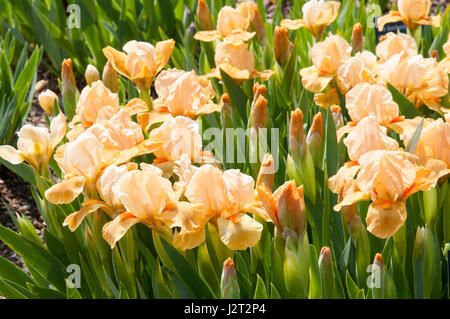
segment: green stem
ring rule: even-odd
[[[148,106],[148,110],[151,111],[153,110],[153,104],[152,99],[150,93],[150,88],[142,88],[140,91],[140,99],[142,99]]]

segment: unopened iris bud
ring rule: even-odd
[[[335,105],[330,106],[330,107],[335,125],[336,130],[344,126],[344,121],[342,111],[340,107],[341,106]]]
[[[282,232],[284,234],[286,228],[291,229],[293,228],[291,221],[289,209],[287,203],[288,194],[288,190],[287,187],[280,187],[279,195],[276,202],[276,211],[277,215],[278,227]]]
[[[61,76],[62,82],[62,92],[63,106],[70,121],[75,114],[78,95],[79,95],[76,85],[75,76],[74,78],[72,63],[71,59],[65,59],[62,63],[62,72]]]
[[[440,296],[441,286],[442,270],[440,266],[442,252],[440,248],[439,241],[436,234],[430,226],[426,224],[426,227],[420,227],[417,229],[413,252],[413,267],[415,278],[422,278],[422,283],[418,280],[414,282],[415,298],[439,298]]]
[[[439,196],[437,187],[434,187],[430,189],[423,192],[424,209],[425,213],[425,220],[428,225],[433,228],[436,224],[438,214],[438,208]]]
[[[57,103],[58,99],[58,96],[52,91],[48,89],[41,93],[40,93],[38,97],[39,103],[41,107],[46,113],[50,115],[54,115],[54,110],[55,100]]]
[[[235,299],[240,298],[240,294],[236,271],[234,261],[229,257],[224,263],[221,280],[221,290],[223,299]]]
[[[432,50],[431,53],[431,57],[438,61],[439,63],[439,52],[436,50]]]
[[[303,188],[303,184],[297,188],[294,181],[292,181],[288,189],[287,206],[290,214],[292,227],[293,230],[297,235],[301,236],[305,233],[306,229],[306,212],[304,199]]]
[[[61,74],[63,89],[64,87],[72,89],[76,88],[76,83],[73,71],[73,68],[71,59],[64,59],[62,63],[62,76]]]
[[[89,86],[94,82],[99,80],[100,78],[99,72],[96,67],[90,64],[86,67],[85,76],[86,81]]]
[[[335,282],[332,256],[330,248],[325,246],[321,250],[318,262],[322,280],[322,297],[328,299],[337,297],[337,288]]]
[[[292,50],[293,46],[289,39],[289,34],[287,29],[283,27],[276,26],[274,36],[274,48],[275,58],[278,63],[282,66],[286,64],[289,58],[291,50]]]
[[[323,127],[323,120],[322,113],[318,112],[313,119],[312,125],[308,133],[306,140],[308,146],[311,151],[312,156],[315,164],[319,167],[321,166],[322,154],[322,149]]]
[[[102,78],[102,82],[103,80],[104,84],[111,92],[116,93],[118,92],[118,75],[117,73],[109,61],[105,64],[103,71]]]
[[[390,272],[386,269],[385,264],[383,258],[381,254],[377,253],[374,258],[372,268],[372,272],[369,284],[372,291],[372,295],[374,299],[391,299],[397,297],[397,292],[395,284]]]
[[[257,38],[259,41],[263,41],[265,39],[266,33],[264,25],[261,14],[259,11],[257,4],[253,4],[251,19],[250,24],[250,29],[251,31],[255,31],[257,34]]]
[[[187,39],[193,43],[195,43],[191,41],[193,41],[193,37],[196,32],[196,27],[194,23],[191,23],[188,28],[186,34]]]
[[[23,215],[16,213],[16,221],[21,230],[22,236],[32,241],[39,243],[41,243],[41,242],[37,234],[33,225],[28,218]]]
[[[184,7],[183,20],[183,25],[186,26],[190,20],[191,16],[192,16],[192,12],[189,7],[185,4]],[[195,25],[193,22],[194,27],[195,29]]]
[[[291,113],[289,136],[289,147],[290,155],[288,158],[286,165],[286,171],[289,177],[296,180],[298,184],[308,185],[305,191],[306,196],[312,201],[314,202],[316,197],[315,186],[315,166],[313,158],[308,146],[307,146],[303,123],[303,114],[300,109],[297,109]]]
[[[363,28],[361,24],[360,23],[356,23],[353,27],[351,38],[351,43],[353,50],[354,53],[362,51],[363,45],[364,45],[363,32]]]
[[[352,239],[356,252],[356,265],[357,277],[359,284],[364,284],[366,280],[367,274],[366,270],[370,262],[370,244],[367,232],[361,220],[361,217],[359,216],[356,204],[344,206],[341,207],[341,215],[343,223],[349,234]],[[342,200],[342,190],[339,196],[339,200]]]
[[[385,265],[384,266],[384,261],[382,255],[379,253],[377,253],[374,258],[374,260],[373,264],[381,268],[382,269],[384,269]]]
[[[253,87],[253,101],[256,101],[259,97],[260,96],[266,97],[267,91],[267,87],[263,84],[259,84],[261,83],[256,82]]]
[[[361,221],[360,217],[357,213],[357,209],[356,204],[346,206],[342,206],[340,213],[341,213],[343,223],[345,227],[351,236],[353,238],[359,237],[358,236],[360,232],[360,225]]]
[[[222,107],[222,111],[224,114],[231,115],[232,113],[232,108],[230,99],[228,93],[224,93],[221,97],[221,102],[223,106]]]
[[[267,153],[268,154],[265,154],[262,162],[260,168],[256,183],[257,186],[261,186],[263,183],[270,191],[273,189],[274,179],[275,166],[274,165],[274,160],[271,154]]]
[[[320,267],[324,269],[328,274],[332,273],[333,268],[333,264],[332,258],[331,251],[329,247],[325,246],[326,247],[322,247],[319,258],[319,260],[318,262]]]
[[[297,110],[291,112],[290,124],[289,129],[289,149],[294,160],[299,161],[301,155],[306,144],[306,140],[305,135],[303,124],[303,112],[299,109],[295,109]]]
[[[211,12],[210,11],[208,6],[205,0],[200,0],[198,1],[197,12],[197,18],[200,30],[212,30],[214,29]]]
[[[306,212],[304,198],[303,185],[296,187],[296,181],[292,180],[286,182],[281,186],[272,194],[268,188],[264,185],[257,187],[258,195],[267,213],[279,231],[284,234],[290,234],[295,233],[297,237],[302,237],[306,229]],[[286,228],[290,230],[290,232],[286,232]]]
[[[250,119],[250,123],[252,128],[257,129],[262,128],[266,128],[267,126],[267,114],[268,110],[267,103],[267,99],[263,96],[259,96],[257,100],[255,101],[251,112]]]
[[[263,21],[262,17],[259,11],[258,5],[249,1],[242,2],[236,9],[242,17],[249,22],[248,31],[252,32],[256,32],[258,41],[263,41],[265,38],[265,30]]]
[[[417,230],[414,244],[413,253],[413,258],[414,264],[415,264],[418,258],[424,254],[424,248],[427,235],[427,229],[423,227],[419,227]]]
[[[309,274],[310,262],[309,258],[306,254],[302,254],[302,259],[299,255],[299,250],[296,246],[297,241],[296,238],[291,236],[287,238],[285,249],[284,257],[284,263],[283,267],[284,279],[288,293],[289,298],[296,298],[301,299],[306,298],[309,278]]]

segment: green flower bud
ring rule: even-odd
[[[431,228],[434,228],[436,224],[437,219],[438,205],[439,199],[438,197],[439,193],[437,187],[433,187],[433,188],[423,192],[424,207],[426,224],[427,223]]]
[[[308,133],[306,140],[308,146],[311,152],[314,162],[316,166],[321,167],[322,163],[323,149],[322,145],[323,133],[323,120],[322,113],[319,112],[315,115],[313,120],[312,125]]]
[[[85,74],[85,78],[88,85],[92,85],[90,84],[92,83],[99,80],[100,78],[99,72],[96,67],[90,64],[89,64],[86,69]]]
[[[293,234],[287,238],[285,250],[285,257],[283,269],[285,282],[288,294],[288,298],[306,298],[309,284],[309,271],[311,260],[309,248],[307,241],[307,236],[305,235],[299,238]]]
[[[330,247],[322,247],[318,262],[321,276],[322,288],[322,297],[328,299],[336,297],[336,287],[334,275],[333,262]]]
[[[200,30],[211,30],[214,28],[212,18],[212,16],[208,6],[205,0],[199,0],[197,7],[197,18]]]
[[[374,259],[371,270],[371,275],[367,281],[368,285],[371,290],[372,294],[372,298],[377,299],[391,299],[397,297],[397,293],[395,285],[391,274],[387,270],[383,258],[381,254],[377,253]]]
[[[221,290],[223,299],[236,299],[240,298],[240,294],[235,265],[232,259],[228,258],[224,263],[222,274],[221,283]]]
[[[118,79],[118,75],[117,73],[109,61],[105,64],[102,75],[102,80],[107,88],[112,92],[115,93],[119,92],[118,91],[118,86],[119,84]]]
[[[65,59],[62,63],[62,71],[61,75],[62,83],[61,81],[62,91],[62,96],[64,110],[70,122],[75,114],[76,106],[78,101],[79,93],[76,84],[75,78],[73,72],[72,62],[71,59]]]
[[[439,298],[441,293],[442,286],[441,269],[441,250],[436,236],[429,226],[421,227],[417,229],[413,252],[414,289],[414,298]]]

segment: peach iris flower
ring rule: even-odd
[[[151,131],[149,136],[150,140],[161,141],[163,144],[159,150],[155,151],[155,155],[159,158],[169,161],[179,161],[184,153],[185,153],[192,162],[200,158],[202,149],[202,141],[197,122],[187,117],[181,116],[167,119],[161,126]]]
[[[348,153],[350,160],[356,161],[364,154],[372,150],[398,150],[399,148],[397,141],[387,136],[387,129],[379,124],[375,115],[371,114],[370,115],[362,119],[343,141]]]
[[[396,34],[391,32],[382,37],[382,41],[376,46],[376,54],[379,58],[374,69],[378,76],[377,81],[383,84],[389,80],[389,77],[399,63],[405,59],[416,56],[418,53],[418,48],[415,39],[409,35],[400,33]]]
[[[156,91],[159,97],[155,102],[155,106],[159,104],[167,109],[172,116],[182,115],[194,118],[202,114],[208,114],[216,111],[220,111],[220,107],[212,101],[215,95],[211,82],[205,78],[197,76],[194,71],[187,72],[182,70],[171,69],[163,72],[157,77],[155,84]]]
[[[188,154],[182,154],[180,160],[175,161],[173,168],[173,172],[179,179],[174,183],[173,187],[176,192],[180,195],[180,197],[184,196],[185,191],[193,176],[199,167],[192,165],[192,161]]]
[[[418,107],[424,104],[429,108],[438,112],[442,111],[441,110],[440,98],[448,94],[448,76],[446,71],[438,64],[434,58],[423,58],[420,54],[403,60],[392,71],[389,76],[389,82],[404,94],[412,102]]]
[[[227,42],[238,44],[250,40],[255,34],[255,32],[246,32],[251,23],[251,16],[246,8],[242,7],[245,4],[243,3],[235,9],[231,7],[227,6],[224,7],[219,11],[216,30],[200,31],[194,35],[194,39],[206,42],[210,42],[219,39],[223,39]]]
[[[37,127],[27,124],[22,127],[18,133],[17,149],[16,149],[9,145],[0,146],[0,157],[13,164],[19,164],[25,161],[30,165],[39,173],[43,169],[47,169],[51,157],[55,148],[64,137],[66,132],[66,117],[61,113],[51,121],[50,128],[50,132],[47,128]]]
[[[398,0],[397,5],[398,11],[390,11],[387,15],[383,16],[378,19],[378,26],[381,32],[386,24],[400,21],[404,23],[410,30],[414,30],[419,25],[430,25],[434,27],[439,27],[441,18],[440,16],[428,16],[431,6],[431,0]]]
[[[183,243],[187,242],[191,242],[191,238],[196,238],[195,242],[198,246],[205,239],[204,226],[209,220],[217,224],[220,236],[223,243],[229,248],[235,250],[243,250],[256,244],[260,238],[263,226],[245,213],[251,212],[260,213],[260,202],[256,200],[256,194],[254,188],[254,181],[252,177],[241,173],[239,170],[228,170],[224,172],[209,164],[202,166],[195,172],[186,189],[185,196],[192,204],[201,205],[203,210],[203,221],[198,221],[195,228],[191,223],[180,223],[181,232],[175,234],[174,241],[175,245],[184,249]]]
[[[255,70],[254,63],[254,55],[248,48],[248,44],[246,43],[235,44],[231,43],[222,42],[217,45],[215,53],[215,60],[216,68],[212,69],[210,73],[205,76],[212,77],[221,78],[219,69],[221,69],[231,77],[236,80],[246,80],[252,78],[258,77],[264,80],[268,80],[273,73],[271,70],[267,70],[259,72]]]
[[[373,69],[376,65],[377,59],[375,55],[367,51],[355,53],[355,56],[348,59],[338,68],[337,75],[338,84],[340,89],[342,93],[346,93],[346,92],[360,83],[366,82],[372,84],[376,83],[376,75]]]
[[[123,48],[126,53],[120,52],[109,46],[103,49],[103,53],[116,71],[134,82],[140,90],[141,89],[148,90],[155,77],[164,67],[168,61],[171,55],[175,45],[175,40],[169,40],[158,42],[155,47],[149,43],[145,42],[140,42],[133,40],[126,43]]]
[[[45,196],[52,204],[70,203],[79,195],[83,192],[86,198],[96,197],[96,193],[95,189],[97,180],[105,168],[112,164],[118,165],[129,162],[131,158],[143,154],[150,153],[160,147],[162,143],[153,141],[143,141],[128,149],[124,149],[120,150],[120,146],[130,143],[129,139],[134,140],[135,136],[126,136],[127,132],[115,129],[114,131],[104,127],[96,129],[100,124],[96,124],[89,129],[78,136],[75,140],[63,145],[57,149],[54,157],[64,174],[64,178],[61,182],[54,185],[45,192]],[[118,148],[108,148],[112,145],[116,145]],[[102,143],[108,141],[106,146]],[[107,145],[110,141],[111,145]]]
[[[187,72],[183,70],[171,69],[166,71],[162,71],[156,79],[155,83],[155,87],[158,97],[154,102],[154,111],[139,113],[137,116],[138,123],[145,132],[154,124],[175,116],[186,116],[194,119],[203,114],[209,114],[221,110],[223,104],[216,104],[212,101],[215,95],[211,82],[204,76],[197,76],[194,71]]]
[[[396,102],[393,100],[392,95],[388,89],[383,86],[379,85],[364,83],[359,83],[346,94],[346,106],[349,115],[352,121],[348,123],[337,131],[337,136],[340,141],[343,135],[352,131],[357,123],[371,114],[375,117],[378,123],[384,126],[399,119],[399,108]]]
[[[118,95],[112,92],[106,87],[102,81],[96,81],[91,84],[91,86],[86,86],[82,91],[76,107],[76,114],[70,124],[72,131],[68,133],[69,139],[72,139],[83,132],[87,128],[94,124],[97,120],[97,119],[117,113],[120,109]]]
[[[330,34],[324,41],[315,44],[310,51],[310,55],[313,66],[305,68],[300,70],[300,74],[302,77],[302,85],[308,90],[312,92],[318,93],[324,90],[332,80],[334,75],[336,75],[339,68],[345,61],[351,57],[352,48],[345,39],[337,35]]]
[[[155,143],[148,140],[144,140],[144,136],[141,128],[137,123],[132,120],[131,115],[142,110],[140,100],[138,99],[133,99],[124,107],[115,106],[114,108],[108,105],[100,108],[95,117],[95,122],[86,129],[83,124],[76,124],[71,131],[68,132],[68,137],[71,142],[77,139],[79,135],[86,131],[92,133],[106,149],[120,151],[120,158],[127,160],[136,156],[152,152],[154,149]],[[142,101],[142,106],[148,109],[147,105]],[[90,103],[96,102],[94,98]]]
[[[341,168],[336,175],[329,179],[329,186],[332,191],[340,194],[339,203],[333,208],[338,212],[343,206],[347,206],[363,200],[371,200],[366,219],[368,231],[380,238],[386,238],[392,236],[404,223],[407,215],[405,202],[408,197],[419,191],[427,190],[435,186],[439,178],[450,173],[444,162],[432,159],[425,162],[421,161],[419,157],[403,151],[374,150],[363,154],[356,163],[352,163]]]
[[[352,121],[358,122],[371,113],[375,115],[380,124],[386,124],[397,118],[399,114],[399,109],[397,103],[393,99],[389,90],[382,86],[378,85],[373,85],[366,83],[358,84],[346,94],[346,106]]]
[[[281,26],[291,30],[295,30],[304,27],[315,37],[318,38],[322,35],[328,25],[332,23],[336,19],[340,5],[340,2],[334,1],[324,1],[310,0],[303,5],[302,10],[303,15],[303,19],[299,19],[293,20],[289,19],[285,19],[281,21]]]
[[[126,173],[119,179],[114,187],[115,196],[118,198],[124,207],[125,211],[103,226],[102,232],[104,238],[113,249],[116,243],[131,227],[137,223],[142,223],[149,227],[157,230],[171,224],[175,216],[178,199],[169,180],[155,174],[149,170],[140,171],[138,170],[133,170]]]
[[[120,151],[118,156],[115,162],[122,163],[126,162],[131,158],[145,154],[151,153],[157,149],[162,143],[161,141],[151,140],[150,139],[144,140],[144,136],[141,128],[137,123],[132,120],[128,110],[126,108],[122,108],[117,114],[113,114],[111,118],[99,120],[99,121],[87,129],[86,131],[92,133],[100,142],[104,148],[109,150]]]
[[[383,63],[387,61],[392,57],[399,54],[405,57],[411,57],[417,55],[418,51],[417,43],[413,37],[409,35],[401,33],[396,34],[392,32],[390,32],[382,37],[382,41],[376,46],[376,54],[379,58],[379,63]]]
[[[120,178],[126,174],[128,170],[126,165],[119,166],[111,165],[106,168],[98,179],[96,184],[97,190],[100,196],[100,199],[85,199],[80,210],[69,215],[65,219],[63,225],[68,226],[71,231],[75,231],[87,215],[99,209],[101,209],[113,218],[118,214],[124,212],[124,207],[117,196],[115,191],[116,185]]]
[[[113,162],[116,152],[105,149],[96,136],[89,132],[84,132],[75,141],[65,144],[58,149],[55,155],[55,159],[65,175],[64,179],[59,183],[52,186],[44,193],[47,200],[54,204],[71,203],[83,190],[92,195],[95,191],[95,184],[100,173],[104,169]]]
[[[441,119],[433,120],[425,117],[423,124],[419,140],[416,149],[415,154],[423,159],[437,159],[446,163],[450,169],[450,122],[445,122]],[[405,145],[409,143],[417,127],[422,120],[421,116],[413,119],[406,119],[400,122],[394,123],[388,126],[399,134]]]
[[[87,130],[97,137],[101,143],[105,148],[117,150],[121,151],[129,149],[141,143],[144,139],[141,128],[137,123],[132,120],[127,110],[122,109],[116,114],[111,114],[112,116],[110,119],[98,121]]]

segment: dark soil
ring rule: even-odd
[[[30,185],[19,177],[7,169],[3,167],[0,170],[0,224],[16,231],[16,228],[9,215],[7,208],[12,212],[20,215],[24,215],[32,222],[38,233],[41,236],[42,231],[44,224],[33,199],[30,189]],[[20,257],[7,247],[4,243],[0,241],[0,255],[10,260],[23,269],[23,263]]]

